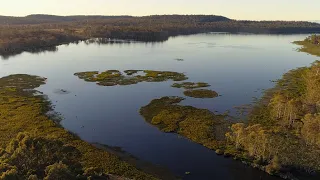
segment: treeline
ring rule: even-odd
[[[64,22],[78,21],[93,20],[111,19],[114,18],[129,18],[133,16],[79,16],[58,16],[54,15],[38,14],[33,14],[23,17],[4,16],[0,16],[0,25],[23,25],[30,24],[28,25],[37,24],[55,23]]]
[[[306,172],[310,174],[316,173],[320,171],[320,61],[316,61],[311,67],[306,67],[293,70],[284,75],[277,83],[276,87],[268,91],[264,97],[249,115],[249,124],[240,123],[232,125],[231,132],[227,133],[227,152],[243,159],[250,160],[256,166],[272,174],[281,174],[286,178],[292,178],[298,172]],[[312,40],[314,36],[307,38]]]
[[[31,52],[35,53],[43,51],[55,51],[57,45],[60,45],[66,43],[74,42],[80,40],[84,40],[85,38],[80,36],[71,34],[65,30],[43,30],[36,28],[37,29],[24,28],[0,28],[0,54],[4,57],[10,56],[12,55],[19,54],[25,51],[27,52]]]
[[[320,32],[320,24],[308,22],[296,21],[242,21],[232,20],[223,16],[203,15],[163,15],[136,17],[126,16],[63,16],[41,15],[32,15],[25,17],[10,17],[0,16],[0,55],[19,53],[26,51],[31,51],[35,49],[48,47],[79,40],[94,38],[102,38],[123,39],[141,41],[164,41],[172,36],[211,32],[221,32],[240,33],[238,32],[253,33],[284,34],[293,33],[311,33]]]

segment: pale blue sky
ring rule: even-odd
[[[243,0],[2,0],[0,7],[0,15],[23,16],[30,14],[44,14],[67,15],[84,15],[135,15],[135,16],[159,14],[213,14],[226,16],[230,18],[237,19],[264,20],[315,20],[320,19],[320,0]]]

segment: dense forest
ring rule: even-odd
[[[124,39],[143,41],[165,41],[171,36],[210,32],[221,32],[240,33],[238,32],[253,33],[287,34],[289,33],[311,33],[320,32],[320,24],[300,21],[249,21],[233,20],[222,16],[206,15],[159,15],[138,17],[126,16],[63,16],[41,15],[31,15],[24,17],[12,17],[0,16],[0,53],[2,56],[18,54],[24,51],[32,52],[37,50],[75,41],[93,38],[101,38]]]

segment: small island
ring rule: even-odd
[[[191,89],[202,88],[206,87],[210,87],[211,86],[207,83],[203,82],[193,83],[195,82],[184,82],[180,83],[174,83],[172,86],[172,87],[177,88]]]
[[[204,89],[193,89],[195,90],[190,90],[184,91],[184,95],[189,97],[198,98],[203,98],[201,99],[208,98],[214,98],[219,96],[218,93],[212,90]]]
[[[144,70],[125,70],[124,73],[123,73],[118,70],[108,70],[100,73],[97,71],[80,72],[73,74],[76,76],[88,82],[96,82],[98,85],[103,86],[129,85],[137,84],[141,82],[163,82],[168,80],[179,81],[183,81],[189,78],[182,73],[168,71],[164,71]],[[138,73],[141,73],[141,75],[134,75]]]

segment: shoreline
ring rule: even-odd
[[[29,172],[36,171],[39,179],[44,177],[45,167],[62,166],[56,163],[72,161],[69,166],[63,165],[63,168],[67,168],[70,175],[74,176],[88,176],[88,172],[95,169],[95,176],[109,176],[116,177],[120,179],[130,178],[135,179],[159,179],[155,177],[139,170],[135,167],[121,160],[117,156],[95,147],[91,144],[84,141],[49,118],[46,113],[51,110],[51,103],[40,94],[36,95],[36,88],[46,83],[46,79],[36,76],[19,74],[17,75],[12,75],[0,78],[0,112],[1,138],[0,149],[2,150],[0,156],[0,163],[4,162],[14,169],[15,176],[25,179],[36,174],[29,174]],[[40,145],[36,152],[23,143],[26,142],[33,142]],[[3,171],[2,176],[6,177],[6,174],[10,175],[13,170]],[[33,158],[24,155],[20,153],[31,153]],[[16,143],[20,145],[17,147],[7,148]],[[21,161],[29,162],[22,166]],[[49,148],[48,150],[41,148]],[[27,171],[23,170],[27,167]],[[77,153],[73,155],[70,153]]]

